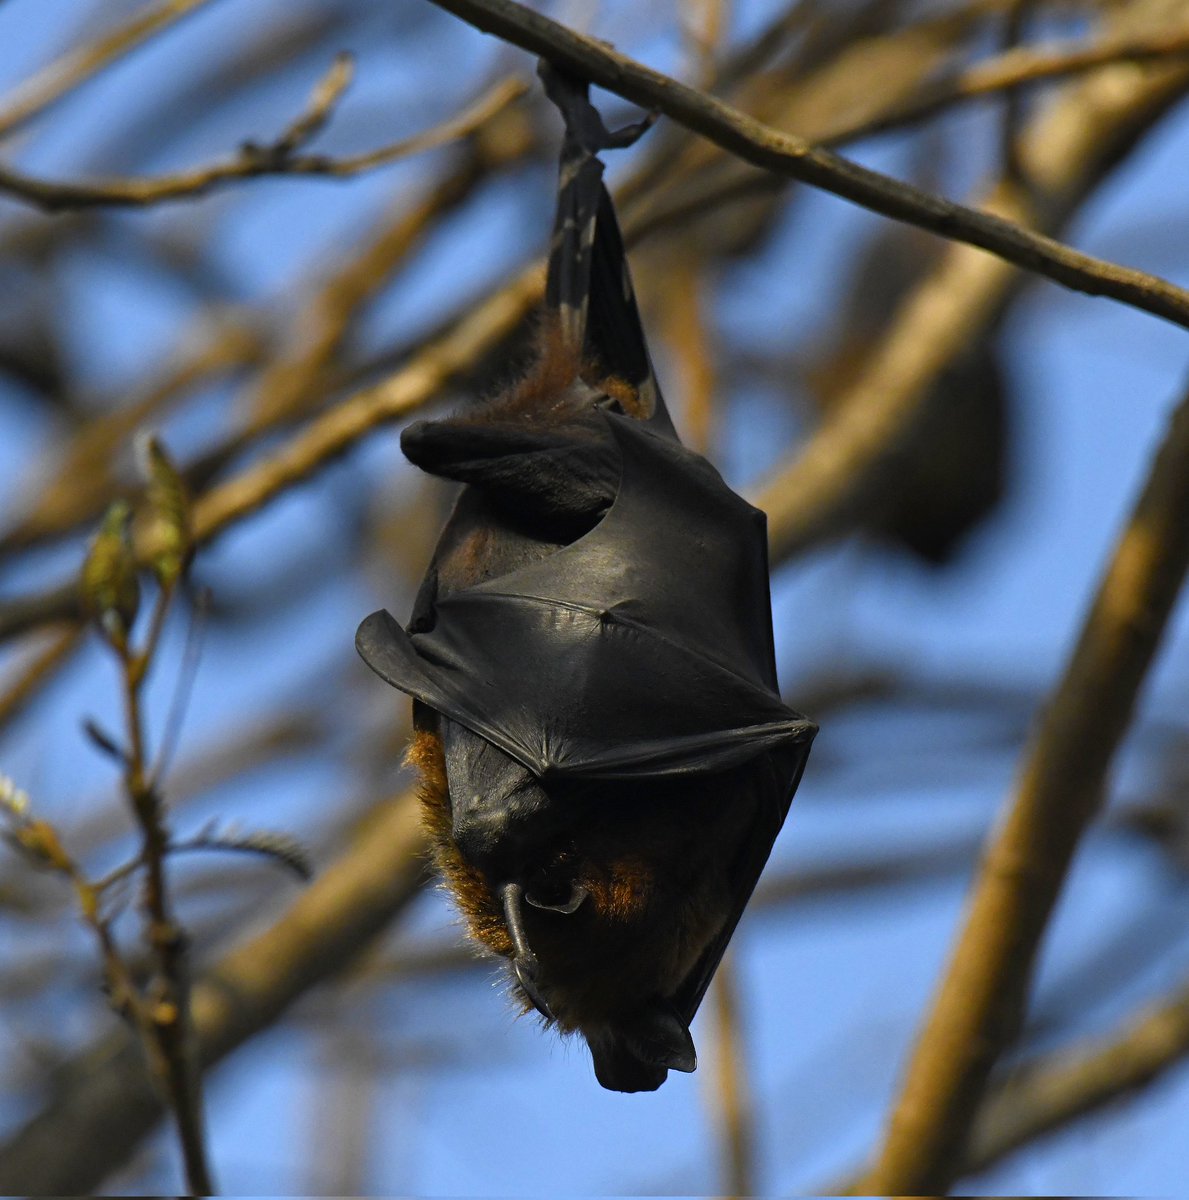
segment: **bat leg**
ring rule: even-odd
[[[653,1001],[608,1032],[589,1039],[597,1080],[606,1089],[625,1092],[652,1091],[660,1087],[670,1069],[688,1073],[697,1069],[696,1051],[688,1028],[671,1008],[662,1001]]]
[[[541,60],[538,69],[547,94],[562,115],[566,129],[562,147],[557,213],[552,237],[546,291],[546,308],[557,314],[560,330],[584,360],[596,363],[608,374],[624,380],[636,393],[634,416],[650,421],[664,433],[675,435],[657,385],[641,322],[613,203],[603,183],[603,165],[598,156],[599,151],[630,146],[652,126],[657,114],[615,131],[608,130],[588,96],[588,84]]]
[[[434,422],[418,422],[404,429],[400,443],[407,458],[427,472],[481,488],[491,496],[532,516],[562,520],[593,520],[610,504],[619,485],[620,465],[610,441],[583,427],[560,428],[445,420]]]
[[[555,316],[562,341],[580,356],[589,347],[586,329],[592,284],[592,251],[597,238],[598,213],[603,194],[603,165],[598,152],[630,146],[651,125],[650,119],[611,132],[589,99],[587,82],[560,70],[543,58],[537,67],[547,95],[561,113],[565,128],[560,157],[558,201],[550,249],[545,295],[546,310]]]

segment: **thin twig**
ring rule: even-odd
[[[864,1193],[941,1194],[954,1180],[991,1067],[1022,1021],[1033,961],[1081,834],[1099,809],[1111,760],[1124,735],[1189,564],[1189,394],[1177,410],[1083,626],[1077,646],[1026,753],[1013,801],[985,856],[961,936],[918,1041],[876,1165],[860,1187]]]
[[[923,121],[953,106],[1030,85],[1057,81],[1115,64],[1167,61],[1189,55],[1189,28],[1182,28],[1110,37],[1090,46],[1065,45],[1015,48],[926,86],[905,102],[871,120],[851,124],[830,134],[821,144],[836,145]]]
[[[141,834],[140,864],[145,872],[144,903],[147,940],[155,961],[156,976],[147,1009],[152,1035],[149,1045],[156,1047],[159,1071],[177,1127],[190,1195],[210,1195],[213,1189],[204,1136],[200,1079],[194,1059],[190,1023],[190,995],[185,935],[174,916],[169,897],[165,866],[170,844],[160,797],[152,786],[141,705],[142,688],[154,657],[174,593],[172,584],[163,584],[158,594],[144,647],[138,652],[123,644],[120,653],[128,747],[125,771],[125,788]]]
[[[681,0],[678,16],[679,27],[693,74],[703,88],[709,88],[716,82],[718,57],[730,23],[730,0]]]
[[[479,29],[515,44],[640,105],[660,111],[741,158],[767,170],[805,182],[891,218],[915,225],[946,238],[975,246],[1073,290],[1108,297],[1189,329],[1189,293],[1161,278],[1102,260],[991,214],[975,210],[885,176],[762,123],[722,101],[683,84],[511,0],[431,0]]]
[[[310,422],[276,450],[195,499],[193,509],[195,545],[203,544],[269,502],[273,497],[305,479],[372,432],[405,417],[437,396],[452,376],[473,364],[481,355],[494,348],[521,323],[543,295],[544,265],[534,264],[472,309],[454,328],[422,348],[411,360],[382,382],[358,392]],[[5,600],[0,607],[0,641],[50,620],[81,617],[81,601],[77,582],[73,580],[38,595]],[[145,546],[139,555],[143,562],[151,556],[152,546]]]
[[[341,96],[344,72],[340,58],[316,89],[312,106],[273,143],[261,145],[246,142],[233,157],[205,166],[158,177],[99,179],[85,182],[51,181],[28,175],[6,166],[0,166],[0,191],[50,212],[101,207],[140,207],[197,197],[232,181],[267,176],[352,177],[463,138],[525,92],[526,84],[511,77],[496,84],[462,112],[427,130],[370,152],[341,157],[294,152],[295,139],[306,139],[323,126],[330,113],[325,109]]]
[[[1001,171],[1004,179],[1016,186],[1027,186],[1020,149],[1019,135],[1024,123],[1025,112],[1024,98],[1017,86],[1009,86],[1003,90],[1003,109],[1000,136]],[[1004,18],[1002,32],[1002,44],[1005,52],[1009,54],[1018,48],[1023,39],[1025,26],[1035,6],[1035,0],[1014,0]]]
[[[263,334],[243,319],[220,313],[213,320],[210,314],[169,353],[160,374],[121,405],[99,413],[48,455],[49,462],[37,473],[40,483],[31,499],[0,534],[0,555],[11,553],[73,530],[96,519],[111,501],[126,490],[119,477],[122,451],[146,420],[162,421],[164,414],[196,390],[225,375],[233,375],[260,362],[265,350]]]
[[[910,437],[924,400],[943,371],[991,329],[1026,278],[999,260],[958,244],[946,246],[934,269],[910,292],[869,353],[863,369],[809,441],[798,449],[792,459],[757,488],[754,501],[768,513],[770,548],[774,561],[800,552],[823,540],[850,531],[868,510],[899,447]],[[1027,190],[1001,182],[984,194],[983,206],[1013,220],[1056,233],[1100,182],[1189,88],[1189,68],[1183,67],[1153,74],[1128,68],[1082,80],[1033,121],[1020,146],[1029,183]],[[1141,5],[1128,11],[1136,20],[1159,9],[1159,5]]]
[[[411,207],[405,207],[319,285],[297,315],[281,353],[256,381],[245,425],[194,466],[193,474],[208,475],[210,463],[244,451],[256,437],[282,423],[302,416],[333,387],[327,372],[361,308],[388,282],[395,267],[409,255],[437,221],[465,202],[488,172],[528,151],[530,134],[526,123],[495,124],[507,105],[495,105],[471,133],[499,128],[501,135],[479,138],[429,191]],[[0,535],[0,554],[69,530],[99,513],[118,491],[113,467],[118,451],[144,419],[216,374],[256,364],[263,354],[262,337],[244,318],[224,320],[222,330],[205,335],[203,343],[137,400],[88,424],[71,442],[43,492],[10,530]]]
[[[743,1197],[752,1195],[754,1190],[754,1116],[745,1065],[746,1052],[741,1032],[740,1010],[733,957],[729,954],[721,964],[713,980],[716,1040],[715,1045],[715,1073],[711,1083],[715,1114],[720,1123],[724,1162],[724,1191],[728,1196]]]
[[[388,220],[323,282],[296,318],[287,350],[262,376],[256,388],[244,437],[250,438],[282,421],[301,416],[327,391],[327,375],[336,354],[361,310],[391,278],[394,271],[426,237],[435,224],[463,205],[490,173],[522,157],[531,148],[531,136],[526,124],[510,123],[502,136],[486,137],[471,144],[449,170],[410,206],[402,202],[397,218]],[[470,127],[472,133],[503,112],[505,104],[489,107],[484,121]]]
[[[678,254],[666,273],[670,284],[664,311],[666,336],[674,348],[673,367],[684,404],[685,429],[683,437],[693,449],[704,454],[709,452],[712,436],[718,378],[714,344],[705,293],[708,289],[706,264],[688,253]]]
[[[1110,1036],[1089,1039],[1013,1069],[1005,1081],[995,1088],[979,1111],[961,1173],[967,1176],[983,1171],[1019,1147],[1154,1082],[1189,1055],[1189,985],[1183,985],[1165,999],[1128,1018]]]
[[[271,928],[231,952],[193,988],[192,1005],[195,1052],[202,1066],[207,1069],[255,1034],[275,1022],[293,1001],[318,983],[337,974],[399,914],[417,892],[424,877],[424,844],[414,797],[407,795],[386,802],[359,831],[351,846],[306,889]],[[123,1038],[103,1041],[81,1057],[87,1068],[69,1075],[71,1085],[0,1148],[0,1194],[75,1195],[93,1193],[162,1117],[162,1102],[147,1080],[134,1048]]]
[[[256,511],[276,494],[303,479],[374,430],[402,418],[437,395],[451,377],[508,336],[539,300],[543,289],[543,269],[534,265],[471,311],[455,329],[422,349],[411,361],[385,381],[356,394],[314,420],[276,451],[235,477],[211,489],[194,502],[194,529],[196,541],[206,542],[231,525]]]
[[[77,625],[70,625],[53,633],[50,639],[21,669],[14,680],[0,695],[0,729],[16,716],[53,677],[56,672],[65,664],[80,642],[83,629]]]

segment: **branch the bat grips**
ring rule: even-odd
[[[405,630],[383,610],[361,623],[356,646],[372,670],[414,698],[415,737],[408,759],[421,771],[423,812],[438,865],[475,939],[511,962],[513,987],[521,1003],[564,1032],[580,1031],[589,1044],[600,1084],[624,1092],[655,1090],[671,1070],[692,1071],[697,1063],[689,1026],[768,856],[801,776],[816,726],[784,705],[776,688],[764,516],[730,490],[709,462],[679,444],[654,375],[599,152],[631,143],[649,124],[609,132],[587,97],[586,85],[543,63],[541,77],[565,121],[558,201],[537,359],[525,378],[494,399],[451,419],[413,424],[401,436],[404,454],[423,470],[463,483]]]

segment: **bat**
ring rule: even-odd
[[[566,124],[537,360],[525,376],[490,401],[448,419],[413,424],[402,433],[402,451],[419,468],[463,484],[404,629],[384,610],[364,619],[356,648],[373,672],[413,697],[415,735],[408,759],[421,771],[422,812],[438,865],[475,940],[509,961],[513,996],[560,1031],[585,1036],[601,1086],[622,1092],[655,1091],[671,1070],[694,1071],[697,1057],[689,1027],[786,817],[817,727],[781,702],[775,672],[764,516],[732,491],[709,462],[680,444],[656,381],[599,152],[631,144],[650,122],[610,132],[589,100],[587,85],[542,62],[540,76]]]

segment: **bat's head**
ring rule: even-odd
[[[590,784],[561,793],[547,789],[523,766],[462,726],[441,718],[439,732],[419,731],[408,757],[422,772],[422,802],[438,865],[474,937],[513,964],[513,989],[525,1011],[535,1008],[562,1032],[581,1032],[589,1043],[600,1083],[616,1091],[655,1090],[671,1070],[692,1071],[697,1062],[687,1020],[674,1001],[736,909],[736,863],[746,851],[751,823],[748,807],[724,803],[724,779]]]

